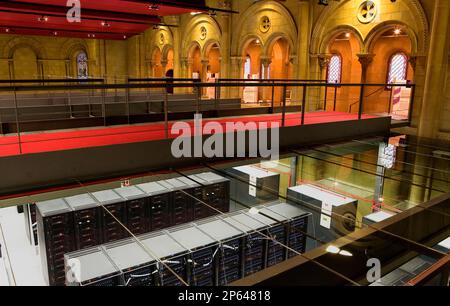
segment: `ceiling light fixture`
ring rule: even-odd
[[[49,20],[48,16],[40,16],[39,18],[38,16],[38,21],[41,22],[47,22]]]
[[[345,36],[346,37],[348,38],[352,35],[350,33],[346,33]]]
[[[6,33],[9,33],[10,31],[9,27],[8,29],[7,27],[5,30]]]
[[[394,31],[394,34],[397,35],[401,34],[401,30],[398,28],[397,27]]]
[[[160,7],[158,4],[150,4],[149,7],[150,10],[157,11],[161,8]]]
[[[101,24],[103,27],[110,27],[110,24],[106,21],[102,21]]]

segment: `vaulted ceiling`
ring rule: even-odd
[[[124,39],[143,32],[151,26],[161,24],[161,17],[171,15],[177,15],[194,12],[207,12],[211,9],[206,6],[204,0],[178,0],[174,1],[166,0],[82,0],[75,1],[59,0],[2,0],[0,4],[0,33],[6,34],[35,35],[105,39]],[[72,7],[71,3],[81,3],[80,22],[69,22],[67,15]]]

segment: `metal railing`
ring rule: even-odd
[[[6,123],[15,125],[20,144],[21,125],[38,120],[32,118],[57,118],[61,117],[65,120],[89,118],[100,119],[103,126],[107,126],[109,117],[125,117],[127,125],[133,123],[131,119],[137,116],[153,116],[155,122],[164,122],[165,137],[169,139],[169,120],[178,118],[173,114],[180,113],[197,113],[230,110],[229,114],[222,114],[223,117],[240,115],[236,111],[241,110],[242,98],[240,91],[251,84],[253,88],[271,90],[270,105],[266,107],[269,114],[277,113],[280,126],[307,124],[307,114],[313,112],[316,118],[323,116],[323,121],[327,121],[326,116],[334,115],[326,113],[329,100],[328,95],[330,88],[335,90],[332,110],[337,111],[337,89],[354,88],[360,92],[357,113],[347,112],[342,113],[352,115],[354,120],[360,120],[376,116],[364,110],[367,97],[363,94],[367,88],[378,87],[386,88],[386,84],[333,84],[315,80],[266,80],[222,79],[214,83],[205,83],[195,79],[129,79],[127,84],[104,84],[102,79],[72,80],[52,80],[53,84],[45,86],[34,85],[30,86],[0,86],[0,97],[4,94],[10,94],[14,106],[7,109],[9,113],[5,115],[0,104],[0,135],[2,131],[2,126]],[[51,93],[55,96],[60,95],[63,103],[56,105],[20,105],[21,98],[28,99],[25,95],[44,91]],[[206,88],[215,88],[215,94],[213,99],[202,99],[202,90]],[[411,119],[414,96],[413,93],[410,98],[407,119]],[[288,95],[295,91],[298,99],[295,103],[288,104]],[[235,92],[221,99],[220,92],[222,88]],[[222,101],[232,100],[235,108],[226,108]],[[249,107],[244,114],[249,115],[261,114],[260,110],[254,112]],[[398,87],[411,88],[414,93],[415,84],[396,85]],[[169,94],[175,90],[188,90],[183,94]],[[299,117],[292,118],[289,113],[300,113]],[[61,108],[52,112],[46,112],[56,106]],[[148,90],[159,90],[159,92],[148,94]],[[278,101],[275,97],[275,90],[279,95]],[[178,104],[180,111],[172,104]],[[72,103],[75,99],[82,103]]]

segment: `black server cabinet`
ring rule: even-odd
[[[363,216],[363,224],[367,226],[368,226],[381,222],[390,218],[394,216],[396,214],[384,211],[380,211],[365,216],[364,218]]]
[[[198,202],[194,203],[194,220],[202,219],[222,213],[226,213],[230,211],[230,180],[223,177],[212,172],[199,173],[201,174],[192,175],[188,177],[203,186],[201,200],[213,208],[209,207],[203,203]]]
[[[157,275],[156,282],[160,286],[183,286],[188,283],[187,268],[187,258],[188,250],[182,246],[168,235],[166,232],[156,232],[150,234],[144,235],[140,237],[141,242],[143,243],[160,262],[157,264],[159,272]],[[174,273],[170,272],[169,267]]]
[[[231,181],[231,197],[236,203],[237,207],[240,207],[240,202],[244,205],[252,206],[278,200],[278,197],[280,185],[280,175],[276,173],[252,166],[243,166],[241,167],[237,167],[227,170],[231,174],[233,178]]]
[[[102,247],[88,248],[90,249],[81,250],[69,253],[64,256],[65,260],[66,286],[87,286],[110,287],[120,286],[123,282],[122,273],[107,255]]]
[[[84,194],[71,197],[65,199],[74,212],[74,219],[75,241],[76,250],[80,250],[100,245],[102,242],[101,212],[98,205],[98,202],[88,194]]]
[[[101,226],[102,239],[103,243],[111,242],[123,239],[130,236],[124,226],[127,226],[126,213],[126,201],[118,194],[112,190],[103,191],[92,193],[93,198],[98,202],[100,217],[102,221]]]
[[[288,202],[301,208],[301,209],[311,213],[313,221],[308,225],[308,231],[316,239],[307,239],[307,250],[312,249],[323,243],[328,243],[345,236],[355,231],[356,225],[357,200],[345,196],[332,191],[328,190],[312,185],[307,184],[289,188],[287,194]],[[314,223],[315,228],[311,227]]]
[[[122,274],[122,285],[130,287],[154,286],[156,285],[155,278],[158,272],[157,262],[143,246],[134,239],[131,238],[111,243],[103,246],[105,252],[111,260],[120,270]]]
[[[267,225],[253,218],[242,211],[239,212],[231,213],[220,218],[223,220],[246,234],[242,241],[242,248],[241,273],[242,277],[245,277],[265,269],[265,261],[266,257],[265,254],[267,247]]]
[[[119,196],[123,198],[125,202],[126,216],[126,224],[128,229],[135,235],[140,235],[146,233],[150,231],[149,216],[148,218],[146,199],[146,194],[140,189],[131,185],[130,187],[118,188],[114,190]]]
[[[193,211],[194,199],[190,196],[195,188],[199,187],[199,185],[192,181],[183,177],[171,179],[164,181],[158,182],[172,192],[171,193],[171,216],[172,214],[171,224],[172,226],[181,225],[189,222],[193,220]]]
[[[206,234],[210,236],[219,243],[219,247],[218,252],[215,256],[215,285],[224,286],[237,280],[242,278],[242,260],[243,240],[246,234],[224,221],[216,217],[196,222],[197,227]]]
[[[218,242],[197,228],[192,223],[190,224],[178,227],[168,230],[169,235],[182,246],[189,250],[187,266],[189,285],[194,286],[213,286],[215,283],[215,257],[219,250],[219,246]]]
[[[145,201],[148,224],[149,231],[155,231],[170,227],[171,223],[170,204],[170,190],[160,184],[156,182],[146,183],[147,184],[138,185],[138,187],[144,194],[146,198]]]
[[[75,248],[74,239],[73,212],[63,199],[55,200],[37,203],[36,217],[37,221],[37,230],[39,242],[41,259],[44,278],[49,285],[54,286],[61,286],[65,284],[64,254],[73,251]]]
[[[286,219],[283,217],[271,211],[266,209],[262,205],[257,208],[258,213],[252,214],[248,213],[246,214],[257,220],[261,223],[267,226],[265,233],[268,237],[267,240],[267,244],[265,244],[265,267],[270,267],[286,260],[287,248],[286,249],[287,236],[287,232],[285,223]]]
[[[275,203],[266,205],[265,206],[266,209],[271,211],[282,217],[276,220],[285,222],[286,228],[286,236],[287,234],[286,245],[291,249],[295,251],[287,250],[287,258],[291,258],[300,254],[305,253],[306,249],[306,240],[308,233],[308,218],[312,218],[312,215],[302,210],[296,206],[284,203]],[[263,213],[267,210],[263,210]],[[276,215],[271,215],[274,217]]]

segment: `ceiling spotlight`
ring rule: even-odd
[[[156,11],[160,9],[160,8],[158,4],[152,4],[147,7],[151,10],[152,10]]]
[[[8,29],[7,27],[5,30],[6,33],[9,33],[10,31],[9,27]]]
[[[106,21],[102,21],[101,24],[103,27],[110,27],[110,24]]]
[[[58,32],[54,31],[53,34],[55,36],[59,35],[58,34]]]
[[[95,34],[88,34],[88,37],[91,38],[95,38]]]
[[[125,35],[124,34],[123,39],[127,39],[127,36]]]
[[[48,16],[40,16],[38,19],[39,22],[47,22],[49,20]]]

